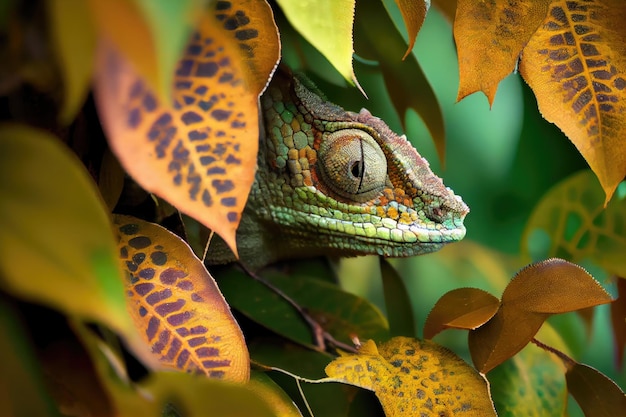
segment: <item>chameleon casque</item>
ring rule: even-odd
[[[391,257],[405,257],[438,251],[444,244],[460,240],[465,236],[464,218],[470,209],[430,170],[428,162],[413,148],[404,135],[399,137],[381,120],[363,109],[358,113],[348,111],[327,101],[311,82],[281,66],[261,99],[262,121],[256,176],[237,233],[237,245],[241,263],[253,270],[280,259],[325,255],[348,256],[375,254]],[[212,264],[234,261],[235,257],[221,239],[214,239],[209,250],[207,263]]]

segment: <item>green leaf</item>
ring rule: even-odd
[[[352,66],[352,59],[353,49],[352,36],[355,0],[321,0],[313,2],[306,2],[283,0],[277,0],[279,5],[294,28],[309,42],[319,50],[346,80],[353,84],[358,84]]]
[[[445,160],[445,129],[442,112],[435,94],[417,60],[413,54],[409,54],[405,60],[401,60],[406,48],[406,43],[392,22],[382,4],[378,1],[365,1],[358,4],[355,26],[355,36],[356,52],[364,58],[377,61],[382,71],[387,90],[392,99],[393,104],[404,125],[406,113],[409,108],[415,110],[425,123],[433,139],[441,162]]]
[[[96,36],[92,22],[88,3],[83,0],[48,0],[48,13],[52,38],[63,77],[63,84],[65,92],[63,108],[60,116],[62,123],[68,124],[76,115],[86,98],[93,69],[93,62],[96,43]]]
[[[557,357],[534,345],[528,345],[517,355],[506,361],[488,374],[488,379],[491,385],[492,396],[499,416],[504,417],[525,416],[544,417],[562,417],[566,406],[567,396],[563,364]],[[542,329],[541,339],[545,338],[544,334],[549,334],[553,337],[559,338],[551,328],[546,327]]]
[[[257,371],[251,373],[251,378],[247,386],[254,392],[263,398],[267,404],[269,404],[277,417],[302,417],[302,415],[291,399],[280,386],[273,381],[267,374]]]
[[[122,277],[114,238],[107,213],[94,185],[80,161],[54,137],[45,132],[18,125],[1,125],[0,130],[0,267],[5,290],[23,299],[48,305],[69,314],[101,322],[126,335],[136,334],[131,320],[127,312]]]
[[[341,290],[336,285],[315,279],[269,273],[262,275],[264,279],[284,293],[307,311],[309,315],[338,340],[352,345],[351,336],[355,335],[361,338],[373,338],[377,340],[385,340],[389,337],[387,321],[380,311],[366,300]],[[314,347],[313,335],[310,328],[292,306],[274,292],[262,284],[233,270],[216,276],[221,290],[233,308],[237,309],[250,318],[284,337],[307,346]]]
[[[585,170],[570,176],[552,188],[535,207],[525,228],[522,240],[522,251],[534,259],[550,257],[560,257],[577,263],[589,258],[613,274],[626,277],[626,264],[623,259],[626,248],[626,224],[623,220],[626,215],[626,197],[618,192],[604,209],[605,195],[596,178],[591,171]]]
[[[385,304],[390,327],[390,336],[401,336],[414,337],[416,330],[414,320],[412,305],[404,283],[398,273],[388,261],[380,257],[381,274],[385,299]]]
[[[2,360],[0,367],[0,415],[7,416],[29,416],[56,417],[60,416],[56,405],[46,389],[44,376],[42,372],[41,365],[38,361],[26,330],[21,322],[20,313],[4,296],[0,296],[0,356]]]

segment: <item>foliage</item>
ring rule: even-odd
[[[3,415],[151,415],[298,416],[311,411],[315,416],[394,415],[618,415],[626,409],[621,368],[626,336],[626,268],[623,256],[626,239],[626,146],[622,140],[626,49],[626,7],[621,0],[434,1],[430,11],[428,1],[177,1],[113,0],[107,1],[15,0],[0,7],[1,54],[0,79],[0,310],[0,409]],[[427,257],[390,263],[386,260],[297,260],[253,273],[233,265],[207,270],[201,260],[214,231],[236,252],[235,234],[254,177],[259,131],[258,100],[282,55],[282,62],[309,75],[333,101],[347,108],[367,107],[397,130],[405,130],[437,167],[447,157],[449,182],[469,202],[476,220],[468,219],[469,240]],[[493,111],[512,93],[503,79],[517,70],[526,83],[523,118],[512,159],[469,131],[475,112],[455,126],[455,114],[481,90]],[[458,58],[458,105],[441,91],[457,82],[455,65],[442,85],[432,68],[441,49],[452,48],[452,29]],[[607,362],[608,319],[602,309],[591,325],[588,309],[610,302],[617,363]],[[586,349],[586,331],[580,317],[601,333],[601,354]],[[584,165],[563,136],[541,119],[539,112],[565,134],[592,169],[571,174]],[[437,19],[444,35],[420,44]],[[468,342],[454,340],[446,329],[468,330]],[[505,167],[499,175],[485,174],[493,160]],[[599,281],[573,262],[587,265]],[[567,404],[568,392],[581,408]],[[522,241],[521,253],[507,250]],[[200,378],[166,368],[203,374]],[[419,142],[417,131],[433,143]],[[382,290],[367,293],[372,282]],[[371,97],[367,103],[356,85]],[[480,126],[486,136],[493,125]],[[367,283],[373,271],[381,276]]]

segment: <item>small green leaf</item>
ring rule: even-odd
[[[1,125],[0,131],[0,266],[5,290],[24,299],[49,305],[68,314],[99,321],[124,334],[135,334],[134,327],[127,312],[121,271],[118,263],[116,246],[107,213],[94,185],[80,161],[54,137],[45,132],[17,125]]]
[[[346,80],[353,84],[357,84],[352,65],[353,44],[352,37],[355,4],[355,0],[320,0],[313,2],[306,2],[282,0],[278,0],[279,5],[294,28],[309,42],[319,50]]]
[[[404,283],[398,273],[388,261],[380,257],[380,263],[386,309],[390,327],[390,336],[401,336],[414,337],[416,330],[414,320],[412,305]]]
[[[86,98],[93,69],[93,64],[96,41],[96,36],[92,22],[88,3],[83,0],[48,0],[51,33],[60,67],[62,71],[64,88],[65,91],[63,109],[60,116],[62,123],[67,124],[74,118]]]

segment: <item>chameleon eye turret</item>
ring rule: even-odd
[[[318,164],[321,177],[327,187],[341,197],[358,202],[364,202],[370,200],[383,191],[387,175],[387,162],[384,152],[372,137],[367,133],[358,129],[343,129],[331,133],[325,134],[318,150]]]

